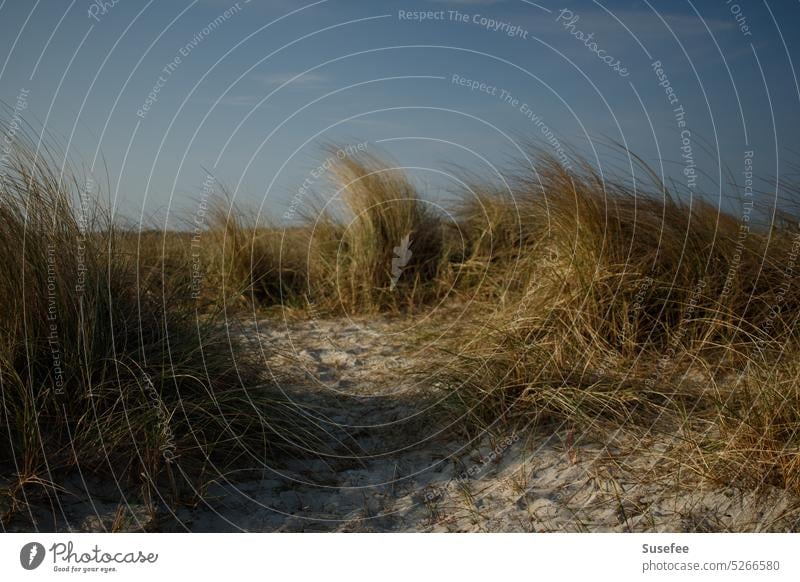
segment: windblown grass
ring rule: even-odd
[[[440,218],[427,207],[407,178],[400,171],[389,168],[371,156],[338,158],[331,171],[336,189],[346,208],[343,218],[336,216],[335,210],[329,210],[321,217],[323,236],[327,241],[336,240],[335,254],[325,257],[320,273],[327,280],[323,293],[333,298],[347,311],[373,311],[378,309],[414,306],[430,300],[436,293],[436,285],[444,249],[443,233]],[[327,252],[334,252],[329,242]]]
[[[646,185],[608,177],[578,158],[568,167],[540,152],[532,169],[516,172],[506,183],[494,184],[466,175],[467,188],[450,225],[426,203],[408,177],[372,156],[338,157],[330,170],[331,202],[293,226],[258,221],[224,195],[213,203],[200,234],[120,231],[98,207],[75,209],[79,181],[58,171],[54,160],[19,145],[0,182],[0,419],[9,433],[0,450],[17,479],[16,500],[29,483],[53,483],[57,474],[78,469],[112,476],[149,499],[180,499],[231,468],[255,468],[280,453],[320,438],[320,433],[269,386],[262,385],[258,367],[230,330],[243,311],[275,307],[350,315],[430,308],[447,299],[471,299],[476,335],[456,338],[457,348],[435,365],[453,388],[459,414],[473,430],[499,423],[542,424],[679,433],[689,430],[695,447],[685,465],[712,479],[756,487],[767,483],[800,493],[800,399],[797,365],[800,288],[795,279],[800,242],[792,213],[763,228],[697,197],[682,199],[643,166],[637,172],[651,178]],[[498,314],[486,325],[486,313]]]
[[[800,495],[800,378],[797,359],[794,353],[787,361],[755,357],[741,373],[732,378],[720,389],[717,414],[709,434],[702,439],[696,452],[698,471],[715,480],[752,488],[759,488],[765,485],[783,488]]]
[[[230,203],[217,204],[211,214],[210,231],[218,240],[216,247],[222,250],[214,270],[223,274],[233,295],[239,294],[257,308],[278,305],[301,307],[311,305],[320,310],[332,313],[357,313],[414,308],[439,296],[441,269],[447,266],[444,231],[440,217],[428,208],[404,173],[387,166],[375,157],[363,155],[336,158],[330,170],[330,184],[334,193],[332,202],[314,211],[306,211],[303,225],[282,227],[256,224],[247,211]]]
[[[483,427],[497,422],[560,423],[591,429],[602,427],[640,428],[652,431],[674,431],[687,422],[711,422],[700,457],[713,451],[714,466],[756,480],[797,488],[800,449],[796,394],[797,380],[790,363],[797,359],[797,314],[800,307],[800,288],[794,280],[799,244],[791,221],[759,229],[752,214],[746,221],[697,198],[681,199],[655,179],[645,188],[609,178],[579,159],[570,170],[551,157],[539,157],[535,173],[515,179],[511,195],[480,206],[492,208],[492,231],[519,233],[520,207],[529,211],[528,237],[501,236],[504,247],[480,255],[503,266],[490,273],[499,289],[524,272],[522,291],[507,306],[501,325],[482,333],[461,350],[449,377],[462,404],[461,412]],[[746,383],[726,392],[745,366],[751,370]]]
[[[166,498],[175,501],[195,495],[204,482],[235,468],[257,468],[283,450],[302,441],[306,429],[286,401],[275,396],[277,390],[264,385],[256,363],[220,323],[218,312],[198,315],[196,302],[189,296],[185,278],[178,282],[179,267],[164,268],[170,257],[157,253],[153,238],[134,246],[132,233],[121,234],[98,205],[75,206],[82,183],[60,167],[48,152],[17,143],[0,180],[0,420],[5,436],[0,442],[0,459],[11,476],[11,511],[19,507],[31,484],[53,484],[70,471],[111,476],[125,491],[138,493],[154,507]]]
[[[458,277],[456,288],[468,295],[502,300],[517,301],[520,293],[526,289],[532,274],[527,267],[526,254],[536,248],[544,233],[544,223],[540,205],[530,197],[518,198],[508,182],[496,185],[483,181],[478,177],[468,176],[467,186],[461,192],[453,210],[459,237],[459,242],[463,241],[461,257],[456,255]]]

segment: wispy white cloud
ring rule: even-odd
[[[505,0],[432,0],[433,2],[442,4],[461,5],[489,5],[501,3]]]
[[[284,73],[260,74],[254,75],[254,78],[265,85],[276,87],[290,81],[292,82],[287,87],[317,88],[326,84],[329,80],[328,76],[318,73],[307,73],[298,77],[300,73],[292,72]]]
[[[220,105],[231,106],[252,106],[256,104],[261,97],[256,95],[233,95],[224,97],[219,103]]]

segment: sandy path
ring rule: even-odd
[[[486,435],[472,443],[455,431],[445,429],[435,413],[443,393],[426,378],[412,374],[431,358],[425,343],[436,344],[437,324],[429,322],[425,334],[405,319],[374,318],[366,321],[328,320],[295,322],[276,326],[274,320],[247,326],[243,334],[255,345],[282,346],[283,353],[271,356],[265,363],[268,369],[285,369],[288,361],[295,369],[296,381],[281,384],[298,405],[312,412],[340,443],[331,455],[291,461],[279,467],[265,468],[261,479],[221,481],[209,489],[202,505],[177,510],[176,519],[150,525],[143,506],[130,505],[125,530],[136,528],[202,531],[651,531],[784,529],[791,527],[790,502],[779,491],[768,495],[709,487],[684,474],[677,484],[675,474],[659,474],[658,441],[637,442],[631,437],[618,438],[617,444],[576,440],[565,430],[550,435],[533,432]],[[71,529],[82,531],[110,529],[119,503],[97,496],[88,501],[73,481],[62,505]],[[38,526],[47,529],[54,517],[43,515]]]
[[[319,320],[294,323],[273,331],[274,323],[265,324],[249,337],[273,345],[290,346],[290,355],[306,379],[286,389],[300,405],[310,407],[329,420],[330,432],[349,436],[338,457],[297,461],[273,473],[267,471],[263,480],[218,486],[209,492],[208,508],[178,513],[187,528],[195,530],[303,531],[554,531],[751,530],[759,526],[785,527],[788,500],[777,492],[772,496],[747,494],[737,490],[702,487],[688,476],[679,487],[672,475],[658,475],[657,442],[637,443],[626,437],[617,448],[601,442],[577,442],[565,431],[551,435],[506,433],[483,437],[475,443],[442,425],[435,413],[443,395],[428,379],[414,374],[432,357],[426,347],[437,344],[437,323],[427,322],[428,330],[420,330],[412,321],[374,318],[367,320]]]

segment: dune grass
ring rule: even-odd
[[[800,449],[797,391],[797,322],[800,288],[794,278],[800,241],[791,221],[759,228],[753,216],[743,220],[698,198],[681,199],[657,180],[636,189],[605,175],[578,159],[570,170],[553,158],[539,156],[535,174],[517,177],[506,210],[493,213],[509,222],[495,230],[516,232],[519,215],[514,208],[532,208],[537,235],[526,240],[505,237],[504,265],[494,273],[497,288],[507,286],[512,276],[526,273],[524,288],[505,310],[500,324],[470,341],[446,373],[462,406],[460,412],[482,427],[507,422],[579,426],[585,429],[626,428],[676,434],[694,422],[708,425],[695,460],[706,476],[730,483],[773,483],[797,490]]]
[[[384,310],[412,309],[440,296],[442,268],[447,266],[446,235],[440,217],[427,206],[406,176],[372,156],[362,154],[337,159],[331,168],[329,178],[332,200],[324,205],[320,199],[306,209],[300,225],[283,227],[259,223],[251,218],[255,213],[236,206],[227,198],[218,199],[210,214],[209,230],[216,238],[217,260],[213,270],[224,275],[233,296],[237,295],[248,304],[257,308],[278,305],[303,308],[312,305],[323,313],[372,313]]]
[[[174,239],[167,254],[153,236],[119,232],[108,215],[85,195],[77,205],[84,182],[62,170],[51,153],[19,142],[3,168],[0,190],[0,420],[5,435],[0,441],[0,457],[6,477],[6,515],[23,509],[28,496],[54,492],[63,476],[79,470],[85,476],[104,475],[129,494],[140,496],[157,512],[167,500],[174,502],[197,496],[207,480],[218,478],[233,469],[255,469],[296,445],[305,437],[303,420],[272,386],[265,385],[257,363],[221,323],[219,311],[199,312],[179,266],[170,263],[176,248]]]
[[[465,173],[466,188],[453,210],[454,226],[429,210],[409,180],[376,158],[364,156],[339,160],[332,169],[331,197],[343,207],[328,205],[294,230],[292,247],[305,250],[288,261],[281,257],[279,229],[265,231],[249,226],[241,272],[256,273],[249,282],[290,280],[289,291],[262,293],[269,304],[294,297],[333,313],[367,313],[431,307],[443,299],[472,300],[476,334],[456,340],[455,359],[449,351],[433,368],[453,388],[459,415],[475,430],[507,423],[578,426],[588,430],[627,429],[676,435],[695,425],[707,428],[691,437],[700,443],[691,464],[706,477],[728,483],[777,484],[799,492],[797,374],[792,372],[797,355],[797,318],[800,290],[794,279],[800,242],[791,213],[782,210],[783,220],[757,225],[755,213],[724,211],[700,196],[680,196],[639,162],[636,183],[605,174],[577,157],[568,166],[538,150],[533,152],[534,165],[511,171],[505,181],[496,185]],[[396,272],[398,244],[405,239],[412,254]],[[265,272],[252,266],[270,264]]]
[[[800,242],[791,213],[782,210],[783,220],[757,227],[755,214],[724,211],[699,196],[680,197],[640,162],[636,187],[575,157],[569,167],[538,149],[533,151],[534,166],[520,164],[503,183],[493,184],[464,172],[465,189],[452,211],[455,225],[430,210],[408,178],[373,156],[339,158],[331,169],[330,203],[307,216],[303,224],[289,228],[257,226],[231,204],[220,209],[211,230],[224,234],[238,289],[256,306],[312,307],[315,313],[360,314],[429,308],[446,299],[471,301],[476,334],[458,339],[455,359],[449,351],[433,368],[453,388],[459,415],[476,431],[505,423],[578,426],[591,430],[623,428],[677,434],[695,423],[706,427],[693,465],[708,478],[729,482],[780,484],[799,492],[797,377],[792,371],[797,355],[797,318],[800,290],[794,279]]]
[[[650,182],[616,180],[577,158],[568,166],[538,151],[532,168],[510,172],[508,181],[496,184],[465,174],[466,189],[452,211],[452,224],[426,203],[408,176],[370,155],[338,157],[330,170],[330,202],[306,212],[300,224],[282,225],[259,219],[224,195],[212,202],[201,234],[121,230],[97,205],[75,207],[81,181],[59,171],[55,160],[19,145],[0,182],[0,370],[2,422],[9,432],[0,449],[17,480],[13,496],[18,505],[31,484],[55,483],[58,474],[79,469],[114,477],[155,503],[184,498],[230,468],[253,468],[309,441],[325,446],[320,434],[263,380],[258,364],[231,329],[241,314],[276,307],[311,314],[347,315],[432,309],[443,301],[470,301],[475,334],[452,338],[455,347],[432,365],[458,401],[457,414],[472,432],[503,424],[569,425],[596,431],[622,429],[679,434],[693,426],[691,458],[683,461],[710,479],[751,487],[769,484],[800,493],[800,393],[797,368],[800,289],[795,278],[800,241],[792,213],[784,212],[782,221],[762,227],[696,197],[680,197],[642,165],[636,170]]]
[[[412,306],[431,300],[435,296],[441,258],[444,254],[444,240],[440,218],[424,202],[406,177],[398,171],[387,167],[374,157],[364,155],[360,158],[346,157],[333,166],[333,181],[346,208],[345,217],[337,218],[333,211],[326,212],[322,219],[326,228],[336,233],[337,246],[335,255],[325,261],[326,274],[335,285],[335,289],[326,289],[346,311],[367,311],[403,305]]]

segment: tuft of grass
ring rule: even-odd
[[[302,307],[306,302],[309,291],[309,269],[307,247],[307,229],[300,227],[283,227],[259,224],[255,212],[247,210],[232,202],[230,195],[224,194],[213,201],[208,216],[208,227],[203,236],[207,238],[206,250],[208,265],[204,269],[208,287],[213,288],[219,295],[218,300],[233,307],[245,305],[257,309],[276,305]]]
[[[335,192],[330,203],[315,213],[307,212],[300,226],[260,225],[250,218],[252,214],[230,203],[217,204],[210,214],[209,229],[216,242],[212,245],[216,253],[211,281],[226,281],[231,296],[248,300],[256,307],[279,305],[291,307],[313,307],[328,312],[376,312],[382,310],[412,309],[441,295],[443,271],[448,265],[445,231],[439,216],[429,208],[403,173],[366,154],[338,157],[333,147],[333,162],[329,171],[331,185]]]
[[[528,195],[520,199],[510,183],[495,185],[470,176],[467,186],[457,193],[459,196],[453,208],[458,238],[463,250],[460,256],[454,255],[452,260],[456,261],[458,274],[457,289],[473,295],[494,299],[518,301],[520,292],[527,287],[531,273],[528,262],[529,253],[536,248],[545,231],[542,211],[538,202]]]
[[[326,257],[320,271],[326,278],[324,294],[335,299],[345,311],[373,311],[381,309],[414,306],[428,301],[437,294],[437,282],[444,252],[444,234],[439,216],[430,210],[404,174],[383,164],[375,156],[364,155],[338,158],[331,170],[332,180],[346,209],[344,217],[335,216],[335,211],[329,211],[321,218],[328,233],[327,239],[336,241],[335,255]],[[328,244],[327,253],[333,253],[332,245]]]

